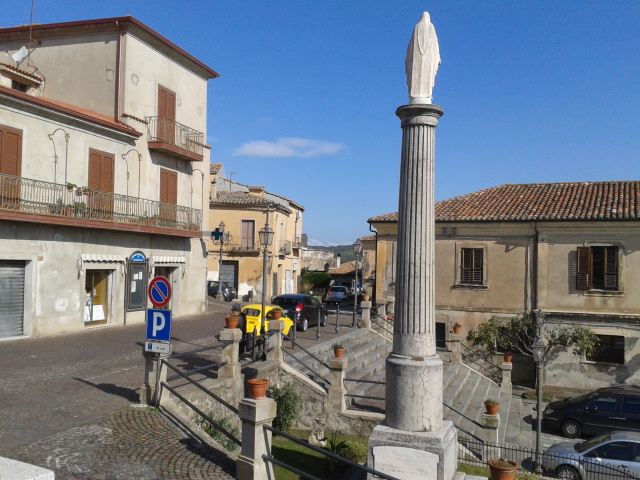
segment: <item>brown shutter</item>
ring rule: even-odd
[[[161,86],[158,86],[158,129],[157,136],[160,141],[175,145],[175,129],[176,107],[176,94]]]
[[[86,200],[87,206],[90,210],[94,210],[103,216],[106,214],[110,215],[113,210],[114,200],[113,196],[114,186],[114,178],[115,156],[111,154],[92,149],[89,150],[89,163],[88,182],[87,186],[92,190],[98,190],[93,195]]]
[[[473,266],[472,283],[478,285],[483,285],[483,250],[479,249],[472,249],[473,257]]]
[[[22,137],[22,131],[7,127],[0,126],[0,174],[15,176],[20,177],[21,173],[21,159]],[[17,202],[20,197],[20,178],[1,178],[0,181],[0,193],[4,208],[17,208]]]
[[[591,248],[587,247],[578,247],[577,252],[577,261],[576,284],[576,289],[581,290],[588,290],[592,289],[592,255]]]
[[[461,249],[460,253],[461,253],[460,263],[461,267],[460,279],[460,283],[465,284],[470,284],[472,279],[472,257],[470,249]]]
[[[160,202],[166,204],[177,205],[177,172],[165,169],[161,169],[160,174]],[[165,205],[161,205],[160,210],[160,217],[164,220],[176,221],[176,212],[175,208]]]
[[[618,289],[618,270],[619,248],[614,246],[605,248],[604,271],[604,290],[617,291]]]

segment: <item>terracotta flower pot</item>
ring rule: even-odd
[[[453,329],[453,333],[455,334],[459,334],[461,330],[461,327],[459,326],[454,326]]]
[[[490,480],[513,480],[516,474],[518,466],[515,462],[509,460],[499,459],[491,459],[487,461],[489,467],[491,475]]]
[[[334,348],[334,356],[337,358],[342,358],[344,353],[345,348]]]
[[[512,362],[512,354],[510,353],[505,353],[503,356],[504,363],[505,362]]]
[[[362,294],[361,299],[363,301],[368,302],[370,299],[370,295],[368,294]]]
[[[239,317],[235,316],[228,316],[224,318],[226,323],[226,328],[230,329],[234,329],[238,327]]]
[[[256,399],[261,399],[265,398],[267,388],[270,380],[266,379],[257,378],[255,379],[250,379],[246,381],[249,385],[250,394],[251,398]]]
[[[485,409],[487,414],[491,415],[495,415],[498,413],[499,409],[499,404],[493,404],[485,403]]]
[[[280,319],[282,314],[281,310],[275,309],[271,311],[271,315],[274,320]]]

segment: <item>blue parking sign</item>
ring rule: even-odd
[[[147,311],[147,340],[166,341],[170,341],[171,319],[171,310],[149,309]]]

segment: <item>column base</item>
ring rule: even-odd
[[[383,423],[375,427],[369,439],[369,454],[368,467],[404,480],[451,480],[455,478],[457,466],[457,431],[451,421],[444,421],[441,429],[436,431],[422,432],[401,431],[387,426]],[[376,478],[372,474],[368,474],[368,479]]]

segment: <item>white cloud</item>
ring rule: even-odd
[[[233,156],[265,157],[298,158],[308,158],[318,156],[334,155],[344,148],[343,144],[300,138],[279,138],[276,142],[258,141],[246,143],[234,151]]]

